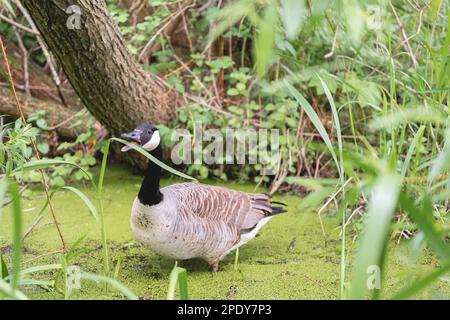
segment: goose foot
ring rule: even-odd
[[[214,273],[215,273],[219,271],[219,259],[215,260],[211,263],[210,271]]]

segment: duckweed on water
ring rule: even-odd
[[[234,272],[233,255],[228,256],[222,263],[220,273],[213,274],[208,271],[208,265],[200,260],[183,261],[180,265],[188,270],[190,297],[194,299],[339,299],[340,246],[338,222],[332,215],[324,218],[324,226],[329,238],[324,241],[317,214],[301,212],[298,208],[301,198],[289,195],[277,195],[277,199],[288,204],[288,213],[276,217],[261,231],[260,235],[240,249],[238,270]],[[104,189],[105,220],[111,259],[114,267],[120,260],[118,280],[127,286],[143,299],[164,299],[167,293],[168,277],[175,261],[160,256],[136,243],[130,230],[129,219],[132,202],[139,189],[141,178],[122,168],[110,166],[107,172]],[[83,253],[72,262],[81,267],[82,271],[102,273],[102,259],[99,227],[80,199],[70,192],[61,192],[54,196],[54,203],[67,243],[73,243],[82,236],[86,237],[81,246]],[[415,275],[421,275],[437,266],[438,260],[430,254],[424,254],[416,265],[409,262],[407,245],[391,245],[383,295],[389,297],[408,281],[404,276],[414,270]],[[61,248],[56,230],[51,224],[51,219],[48,214],[25,242],[24,257],[24,268],[39,264],[58,263],[58,256],[51,253]],[[121,299],[122,295],[111,289],[105,292],[105,287],[96,283],[83,281],[81,290],[73,291],[72,299]],[[41,197],[23,201],[25,226],[31,226],[45,200]],[[0,247],[6,258],[10,259],[9,252],[11,221],[6,213],[0,226]],[[447,282],[440,280],[417,298],[436,298],[449,296],[450,290]],[[61,299],[62,295],[36,287],[29,287],[23,291],[33,299]],[[243,191],[253,191],[253,186],[228,182],[227,187]],[[85,192],[91,199],[95,199],[95,190],[87,187]],[[162,185],[174,183],[173,179],[163,179]],[[50,273],[41,277],[51,279]]]

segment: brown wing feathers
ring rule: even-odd
[[[228,223],[239,231],[253,229],[263,218],[284,212],[283,208],[273,206],[269,195],[263,194],[256,194],[240,192],[224,188],[195,183],[177,184],[177,188],[184,200],[181,201],[184,213],[188,215],[190,214],[211,221],[212,225],[216,221],[220,221]],[[276,203],[283,205],[282,203]]]

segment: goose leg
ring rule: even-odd
[[[220,260],[218,259],[214,260],[211,264],[211,266],[210,271],[214,273],[219,271],[219,264]]]

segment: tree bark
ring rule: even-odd
[[[29,12],[46,43],[62,67],[68,79],[86,107],[96,119],[102,123],[111,133],[116,134],[132,129],[140,122],[167,123],[174,117],[178,98],[176,93],[165,88],[161,81],[148,73],[139,65],[129,53],[117,27],[108,12],[104,0],[47,0],[43,1],[29,0],[21,0]],[[81,18],[79,28],[68,28],[68,21],[76,22],[77,17]],[[75,10],[67,14],[68,8],[75,5],[81,10],[81,15],[77,15]]]

